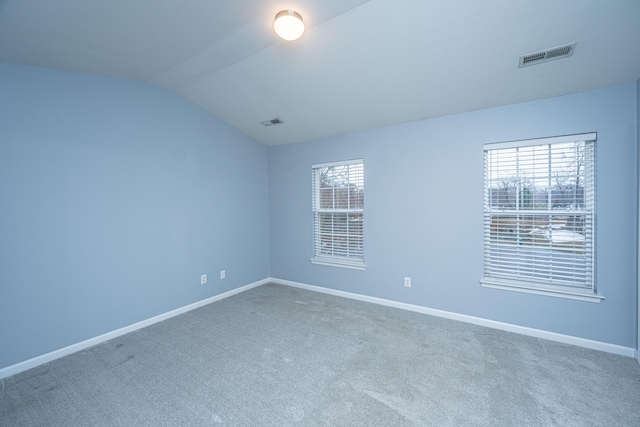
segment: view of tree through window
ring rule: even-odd
[[[594,217],[594,141],[569,141],[556,143],[527,145],[522,143],[494,149],[488,144],[485,149],[485,279],[503,279],[577,288],[593,288]]]
[[[362,263],[364,256],[364,185],[363,162],[359,161],[316,166],[313,168],[314,212],[314,258],[318,259],[324,257],[335,258]]]

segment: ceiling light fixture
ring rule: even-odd
[[[301,15],[293,10],[282,10],[276,14],[274,24],[274,29],[277,35],[281,37],[282,39],[290,41],[295,40],[302,36],[305,28]]]

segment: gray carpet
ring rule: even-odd
[[[356,426],[640,426],[640,366],[633,359],[405,311],[278,285],[265,285],[3,380],[0,384],[0,426]]]

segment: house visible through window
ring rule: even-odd
[[[596,133],[484,145],[485,172],[484,187],[484,276],[481,282],[485,286],[524,291],[594,301],[599,301],[602,297],[597,295],[594,281],[595,227],[595,147]]]
[[[312,170],[313,187],[314,247],[313,263],[360,269],[365,269],[364,256],[364,173],[363,160],[359,160],[313,165]]]

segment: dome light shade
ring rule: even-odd
[[[290,41],[298,39],[304,33],[304,24],[300,14],[292,10],[282,10],[276,14],[274,24],[274,29],[277,35],[281,37],[282,39]]]

